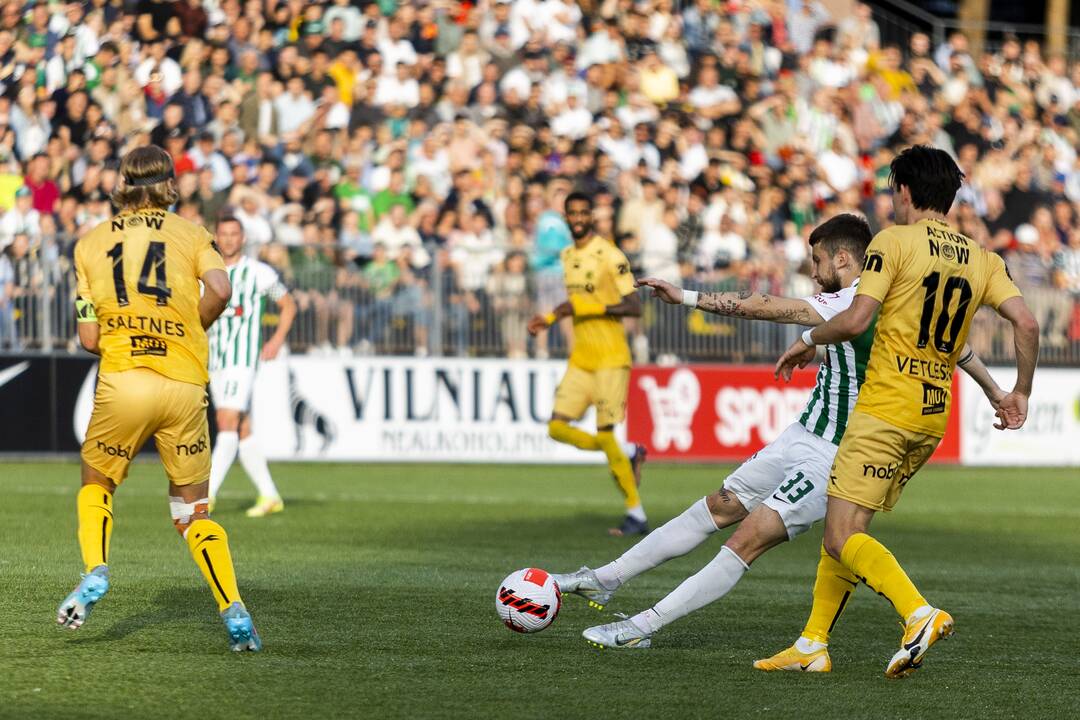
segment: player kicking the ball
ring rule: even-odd
[[[247,517],[260,517],[283,511],[284,504],[270,474],[266,460],[251,432],[250,408],[258,361],[275,359],[283,346],[296,313],[296,303],[271,266],[244,256],[244,230],[237,217],[227,216],[218,220],[216,241],[224,260],[233,291],[229,306],[208,331],[209,349],[210,391],[215,407],[218,433],[212,455],[209,491],[210,509],[213,510],[218,492],[237,454],[246,472],[257,488],[258,498],[255,505],[247,510]],[[261,325],[264,297],[274,301],[280,308],[279,322],[273,335],[261,346]]]
[[[759,556],[776,545],[800,535],[826,515],[826,485],[830,467],[864,379],[873,336],[872,326],[854,339],[828,346],[809,402],[798,420],[731,474],[719,491],[698,501],[609,564],[554,577],[561,590],[586,597],[594,608],[603,608],[620,585],[670,559],[690,552],[716,530],[740,523],[712,561],[651,608],[628,619],[586,629],[582,634],[592,645],[614,648],[649,648],[652,635],[671,622],[726,595]],[[858,286],[860,269],[872,234],[863,218],[843,213],[821,224],[810,236],[814,279],[823,292],[800,300],[760,294],[727,292],[708,294],[682,290],[662,280],[644,279],[638,285],[652,288],[654,295],[669,304],[682,304],[721,315],[817,326],[849,307]],[[1003,394],[973,353],[966,368],[993,401]],[[826,651],[811,656],[805,670],[828,671],[832,667]],[[830,613],[826,628],[841,610],[847,597],[840,595],[830,607],[817,610]]]
[[[80,239],[75,248],[78,333],[82,346],[101,357],[93,410],[82,452],[82,486],[77,496],[78,536],[85,572],[80,584],[59,604],[57,622],[64,627],[77,630],[109,588],[108,552],[113,525],[113,495],[127,474],[130,462],[152,435],[169,481],[171,517],[215,596],[233,650],[260,650],[262,645],[238,591],[226,531],[208,515],[207,482],[210,470],[207,412],[207,341],[205,331],[224,309],[232,293],[225,266],[209,232],[165,210],[178,200],[172,159],[161,147],[149,146],[132,150],[120,163],[120,186],[112,198],[121,211]]]

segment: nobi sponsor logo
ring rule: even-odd
[[[206,451],[208,446],[207,440],[205,437],[199,439],[196,443],[186,444],[181,443],[177,445],[176,451],[177,455],[186,455],[188,456],[198,454]]]
[[[96,449],[110,456],[124,458],[129,460],[132,458],[131,449],[107,444],[100,440],[96,442]]]

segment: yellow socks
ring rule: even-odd
[[[112,494],[101,485],[92,484],[82,486],[77,496],[78,538],[86,573],[98,566],[107,564],[108,552],[113,523],[112,502]]]
[[[813,592],[813,603],[811,612],[801,637],[824,644],[828,643],[830,633],[841,614],[851,594],[858,585],[858,578],[849,570],[829,555],[823,545]]]
[[[550,420],[548,427],[550,437],[556,441],[576,447],[583,450],[594,451],[601,449],[597,437],[570,425],[564,421],[558,420]]]
[[[906,620],[916,609],[928,604],[908,577],[891,552],[875,539],[865,533],[856,533],[849,538],[842,549],[841,562],[873,590],[890,600],[899,614]]]
[[[603,450],[608,460],[609,467],[614,475],[617,483],[625,498],[626,508],[629,510],[640,507],[641,502],[631,464],[611,431],[597,433],[596,438],[599,448]]]
[[[224,611],[232,602],[241,601],[225,530],[217,523],[208,519],[198,519],[191,523],[184,535],[194,560],[202,572],[218,603],[219,611]]]

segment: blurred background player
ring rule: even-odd
[[[665,524],[614,561],[593,571],[585,567],[575,573],[554,576],[561,590],[581,595],[601,610],[620,586],[638,575],[695,548],[716,530],[740,523],[713,560],[651,608],[628,619],[586,629],[582,635],[593,645],[616,648],[649,648],[652,635],[671,622],[726,595],[761,554],[781,543],[800,535],[825,516],[827,480],[834,456],[863,381],[873,336],[872,327],[854,340],[829,346],[818,372],[815,388],[803,414],[776,439],[733,471],[719,491],[697,501],[679,516]],[[700,293],[681,289],[665,281],[647,277],[638,284],[652,289],[654,296],[670,304],[681,304],[719,315],[815,326],[848,307],[854,297],[871,231],[865,220],[852,214],[840,214],[818,226],[810,235],[813,279],[821,286],[821,293],[801,299],[742,292]],[[964,368],[981,386],[993,405],[1004,395],[973,353]],[[825,648],[804,659],[802,670],[828,672],[832,663]],[[815,608],[834,622],[842,610],[848,596],[837,594]]]
[[[283,347],[296,314],[296,303],[274,269],[268,265],[244,255],[245,236],[242,224],[235,216],[223,216],[216,226],[216,242],[224,260],[232,287],[232,297],[226,310],[208,331],[210,390],[215,409],[218,433],[212,456],[209,491],[210,509],[214,508],[217,495],[236,455],[259,492],[257,501],[246,513],[248,517],[261,517],[284,510],[284,504],[270,474],[266,460],[251,430],[251,400],[259,360],[273,360]],[[280,310],[278,327],[265,344],[261,343],[261,323],[265,297],[276,302]]]
[[[535,315],[527,324],[528,332],[534,336],[564,317],[573,317],[573,344],[566,372],[556,391],[552,417],[548,425],[551,439],[585,450],[604,451],[610,469],[625,499],[626,515],[621,525],[609,531],[616,535],[647,534],[647,519],[638,491],[645,454],[643,446],[628,444],[623,448],[614,435],[614,426],[624,421],[631,363],[631,356],[622,317],[641,317],[641,305],[626,256],[606,238],[593,233],[592,200],[588,195],[576,192],[567,196],[563,210],[574,242],[560,254],[568,300],[546,315]],[[596,435],[590,434],[569,424],[581,418],[590,405],[596,408]]]
[[[875,513],[892,509],[909,481],[932,455],[946,430],[954,368],[967,353],[965,344],[973,315],[981,305],[990,306],[1013,326],[1017,376],[1014,389],[1000,400],[997,413],[1003,425],[1016,430],[1024,424],[1039,347],[1039,327],[999,256],[979,247],[945,220],[965,176],[944,149],[916,145],[901,152],[892,162],[889,180],[897,225],[877,233],[869,247],[860,286],[849,308],[818,327],[805,332],[777,362],[777,373],[790,380],[792,370],[813,356],[815,345],[845,342],[866,332],[876,322],[875,339],[866,372],[866,391],[860,395],[830,474],[822,556],[814,589],[814,600],[850,589],[859,580],[890,601],[904,622],[901,646],[886,666],[886,677],[902,678],[920,667],[928,647],[953,633],[954,617],[928,603],[887,548],[867,532]],[[797,645],[779,654],[793,660],[817,647]],[[826,632],[825,620],[812,616],[807,629]]]
[[[207,488],[210,469],[206,385],[208,379],[206,329],[227,305],[232,292],[224,264],[207,230],[166,211],[178,198],[171,156],[157,146],[145,146],[127,153],[120,166],[121,183],[113,197],[120,214],[100,224],[77,243],[75,256],[78,290],[76,305],[80,343],[101,358],[93,410],[82,452],[82,486],[77,497],[78,537],[85,569],[83,579],[59,606],[57,621],[63,628],[78,629],[109,587],[108,552],[113,523],[113,495],[141,447],[153,435],[169,481],[170,509],[173,521],[214,594],[234,650],[260,650],[261,643],[239,593],[225,529],[209,518]]]

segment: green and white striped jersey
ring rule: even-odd
[[[813,393],[798,422],[810,432],[838,445],[846,429],[849,417],[854,409],[860,388],[865,380],[866,370],[874,335],[874,322],[866,331],[851,341],[827,346],[824,361],[820,364]],[[855,296],[858,285],[857,278],[853,285],[836,293],[823,293],[804,299],[827,321],[849,307]]]
[[[221,315],[207,331],[209,346],[209,370],[213,372],[224,368],[241,367],[256,368],[261,349],[261,321],[264,299],[268,297],[276,301],[288,292],[274,268],[262,262],[243,257],[237,263],[226,268],[232,287],[232,296],[229,304]]]

